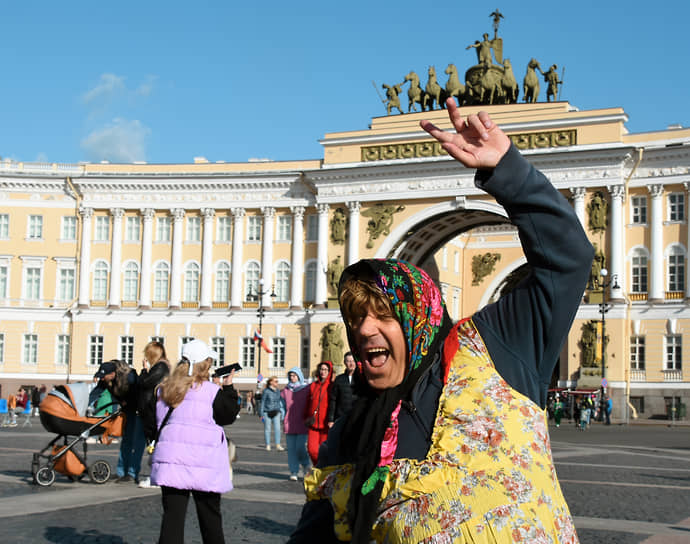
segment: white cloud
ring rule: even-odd
[[[97,162],[103,160],[128,163],[146,160],[146,140],[151,130],[138,120],[128,120],[120,118],[116,118],[109,124],[93,131],[81,141],[81,147],[87,154],[89,160]]]
[[[134,93],[134,94],[139,96],[146,97],[150,96],[153,91],[155,81],[157,80],[157,76],[149,75],[143,83],[138,86]]]
[[[113,97],[121,94],[126,91],[124,80],[126,78],[110,73],[102,74],[99,82],[96,86],[85,93],[82,97],[83,101],[88,104],[97,101],[107,100]]]

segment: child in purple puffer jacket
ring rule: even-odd
[[[194,499],[204,544],[224,543],[224,538],[219,495],[232,489],[230,477],[227,440],[222,426],[233,422],[239,410],[238,395],[232,384],[233,373],[223,378],[223,388],[209,381],[209,370],[217,354],[200,340],[194,340],[183,345],[181,360],[172,373],[159,387],[156,409],[158,437],[152,459],[151,480],[152,484],[161,486],[163,513],[159,543],[171,544],[184,542],[184,522],[190,491]]]

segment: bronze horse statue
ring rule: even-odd
[[[442,99],[442,88],[438,83],[435,68],[434,66],[430,66],[428,70],[428,82],[425,88],[425,93],[423,99],[422,110],[428,110],[430,111],[434,109],[434,103],[441,107],[443,106]]]
[[[416,110],[416,104],[419,104],[421,111],[424,111],[424,92],[421,88],[419,81],[419,77],[413,70],[405,76],[405,82],[410,81],[410,87],[408,90],[408,113]]]
[[[539,79],[535,71],[536,68],[543,74],[539,63],[536,59],[532,58],[527,65],[527,71],[523,81],[523,100],[529,103],[533,103],[537,101],[539,92]]]
[[[458,102],[458,106],[462,107],[465,100],[465,86],[460,82],[456,66],[450,63],[444,72],[449,76],[444,90],[442,94],[441,107],[445,109],[445,100],[450,97],[455,97]]]

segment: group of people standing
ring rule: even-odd
[[[262,394],[259,413],[263,421],[266,449],[271,450],[271,436],[277,450],[283,451],[280,441],[281,432],[280,425],[282,420],[284,426],[290,475],[289,480],[297,481],[300,467],[305,475],[311,464],[316,464],[321,444],[327,439],[329,430],[337,419],[348,412],[357,396],[357,387],[361,380],[361,371],[349,351],[344,357],[345,371],[334,379],[334,369],[331,361],[322,361],[317,367],[313,381],[307,385],[301,369],[295,366],[288,371],[288,383],[282,391],[278,391],[278,379],[274,376],[270,377]]]

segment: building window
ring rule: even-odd
[[[61,233],[61,239],[67,241],[76,240],[77,232],[77,218],[74,216],[62,216]]]
[[[227,216],[219,216],[217,226],[217,242],[229,242],[231,238],[231,218]]]
[[[74,298],[75,292],[75,278],[76,274],[75,269],[69,268],[59,268],[58,285],[58,300],[61,302],[69,302]]]
[[[26,365],[37,365],[38,340],[38,335],[34,334],[24,334],[23,339],[23,356],[22,363]]]
[[[645,370],[645,336],[632,336],[630,339],[630,370]]]
[[[300,362],[300,367],[303,369],[309,369],[310,363],[309,365],[310,357],[310,337],[304,337],[301,339]]]
[[[109,240],[110,216],[98,216],[94,219],[96,219],[95,224],[94,241],[105,242]]]
[[[154,302],[164,302],[168,300],[169,278],[169,267],[167,263],[157,263],[154,274]]]
[[[25,269],[24,298],[27,300],[36,301],[40,299],[41,289],[41,268],[37,267],[29,267]]]
[[[140,238],[140,224],[141,226],[140,218],[136,216],[128,216],[126,219],[126,226],[125,241],[130,242],[138,242]]]
[[[305,268],[305,300],[311,302],[315,301],[316,278],[317,268],[317,263],[313,261],[308,263]]]
[[[318,215],[310,215],[306,217],[306,242],[314,242],[318,240]]]
[[[640,249],[632,256],[632,287],[631,291],[634,293],[646,293],[648,288],[647,286],[648,272],[647,257]]]
[[[171,217],[158,217],[156,227],[156,241],[161,242],[170,242],[171,238]]]
[[[183,346],[188,343],[195,339],[195,337],[191,336],[184,336],[182,337],[181,338],[181,342],[182,346]]]
[[[291,235],[292,217],[285,215],[280,217],[279,215],[277,225],[278,229],[277,234],[277,241],[282,242],[289,242],[291,239]]]
[[[190,263],[185,267],[184,278],[184,301],[189,302],[198,302],[199,294],[199,278],[200,274],[199,265],[195,263]]]
[[[215,351],[218,355],[217,361],[214,361],[213,366],[225,366],[225,337],[211,337],[211,349]]]
[[[672,250],[668,257],[668,291],[674,292],[683,292],[685,289],[685,264],[684,266],[685,256],[682,250],[676,246]]]
[[[0,265],[0,299],[4,299],[7,298],[9,281],[8,274],[8,266],[4,265]]]
[[[290,265],[285,262],[280,262],[277,266],[275,280],[276,280],[275,285],[276,300],[279,302],[286,302],[289,300],[290,280]]]
[[[93,284],[93,299],[97,301],[106,301],[108,278],[108,267],[106,263],[100,260],[94,267]]]
[[[668,217],[669,221],[676,222],[682,222],[684,219],[684,193],[672,193],[668,195]]]
[[[103,357],[104,337],[100,335],[91,335],[89,338],[89,365],[95,366],[99,366],[103,361]]]
[[[252,300],[258,300],[259,284],[260,268],[259,263],[251,262],[247,265],[245,277],[246,281],[245,286],[245,300],[251,301]]]
[[[460,270],[460,254],[457,250],[454,253],[454,260],[453,264],[454,272],[455,274],[459,274]]]
[[[218,264],[216,272],[215,293],[215,301],[222,302],[227,302],[229,299],[230,273],[230,267],[228,263],[222,262]]]
[[[189,242],[199,242],[201,239],[201,217],[187,217],[187,235],[186,240]]]
[[[666,335],[666,353],[664,370],[682,370],[682,339],[681,335]]]
[[[676,396],[670,397],[665,396],[664,400],[666,412],[668,419],[674,420],[678,419],[679,415],[679,411],[682,400],[680,396]]]
[[[248,216],[248,224],[247,241],[260,241],[261,239],[262,218],[258,216]]]
[[[272,366],[276,368],[285,368],[285,338],[281,337],[274,337],[271,339],[272,351]]]
[[[157,342],[164,346],[165,343],[165,337],[161,336],[151,336],[150,339],[151,342]]]
[[[631,212],[632,216],[631,221],[634,224],[647,224],[647,198],[644,196],[633,196],[631,199]]]
[[[5,341],[5,337],[4,333],[0,332],[0,364],[4,364],[4,353]]]
[[[56,359],[56,364],[60,366],[66,366],[69,364],[70,344],[70,336],[65,334],[57,334]]]
[[[40,215],[30,215],[29,218],[27,239],[43,239],[42,233],[43,221],[43,217]]]
[[[137,263],[131,262],[125,266],[123,280],[124,284],[123,295],[123,300],[129,302],[136,301],[138,294],[139,271]]]
[[[442,268],[443,270],[447,270],[448,266],[448,249],[445,245],[442,249]]]
[[[0,239],[9,239],[9,214],[0,214]]]
[[[254,368],[255,364],[255,350],[254,341],[253,337],[242,337],[241,342],[241,363],[244,368]]]
[[[120,336],[120,359],[126,363],[130,366],[132,366],[134,359],[134,336]]]

